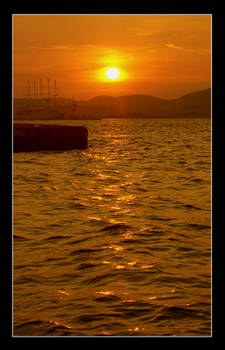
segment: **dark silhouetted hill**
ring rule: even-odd
[[[198,91],[191,93],[185,95],[177,99],[171,100],[172,104],[172,110],[175,116],[178,115],[188,116],[209,117],[211,116],[211,90],[209,87],[209,89]]]
[[[75,118],[82,119],[111,118],[164,118],[168,117],[187,118],[199,117],[197,118],[207,117],[211,117],[211,89],[209,89],[193,92],[176,99],[168,100],[159,98],[149,95],[130,95],[117,97],[105,96],[98,96],[88,100],[80,100],[76,101],[76,109]],[[53,101],[47,104],[43,103],[29,108],[25,99],[14,99],[14,119],[74,119],[74,116],[72,112],[72,100],[59,98],[55,105]]]

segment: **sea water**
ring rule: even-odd
[[[211,336],[211,119],[103,119],[99,120],[36,122],[86,126],[89,133],[87,150],[81,150],[17,153],[13,155],[13,330],[13,336]]]

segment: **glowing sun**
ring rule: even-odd
[[[105,72],[106,77],[111,80],[115,80],[119,78],[121,73],[120,72],[117,68],[108,68]]]

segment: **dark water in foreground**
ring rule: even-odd
[[[180,336],[211,336],[211,121],[207,119],[189,120],[169,120],[111,120],[54,122],[58,124],[83,125],[89,129],[89,148],[83,151],[18,153],[14,155],[13,171],[14,175],[13,213],[14,217],[13,234],[13,336]]]

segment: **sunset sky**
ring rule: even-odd
[[[60,97],[66,97],[78,99],[87,99],[100,95],[118,96],[132,94],[149,94],[163,98],[176,98],[190,92],[207,88],[211,86],[211,15],[13,15],[13,79],[14,97],[26,97],[26,88],[27,80],[34,81],[50,79],[57,82],[57,92]],[[115,68],[113,75],[106,71],[110,68]]]

